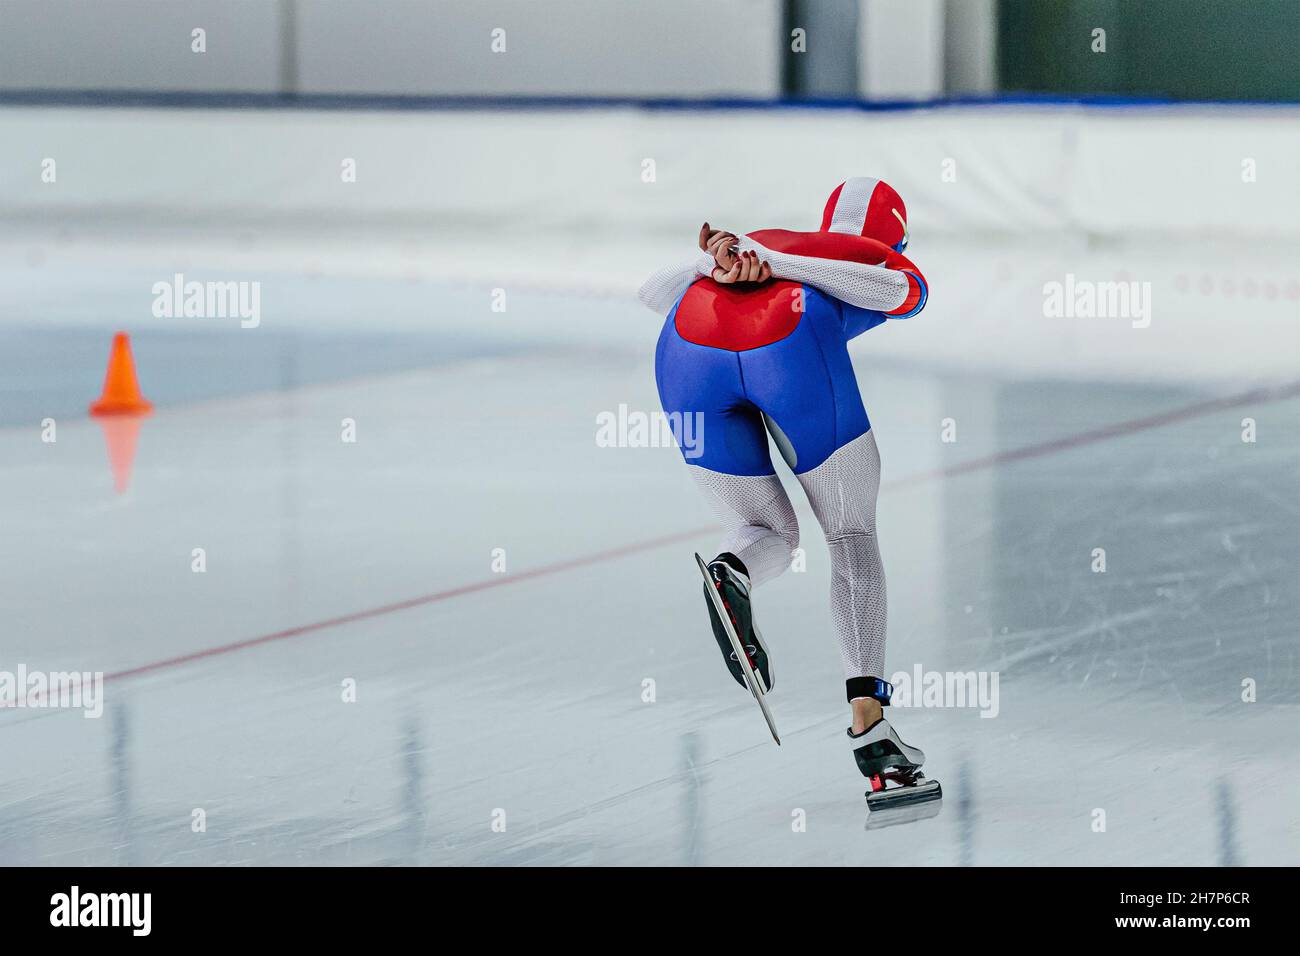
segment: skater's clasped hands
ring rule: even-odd
[[[771,266],[761,261],[756,252],[739,252],[736,248],[737,237],[730,232],[712,229],[707,221],[702,225],[699,235],[699,247],[714,258],[715,264],[711,277],[720,284],[762,283],[768,280],[772,274]]]

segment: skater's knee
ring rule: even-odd
[[[848,545],[868,543],[874,543],[876,535],[876,530],[874,521],[851,524],[827,530],[825,535],[828,545],[834,545],[840,543]]]
[[[796,515],[791,508],[789,512],[782,514],[765,515],[760,521],[754,523],[750,526],[763,535],[775,535],[780,537],[790,550],[797,548],[800,540],[800,531]]]

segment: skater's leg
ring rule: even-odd
[[[867,679],[883,676],[887,612],[885,577],[876,533],[875,511],[880,479],[880,459],[873,432],[868,431],[834,452],[821,464],[797,476],[825,533],[831,560],[831,602],[849,697],[853,702],[853,729],[857,733],[881,717],[880,702],[867,697]]]
[[[712,578],[765,692],[774,688],[771,656],[754,619],[750,589],[777,576],[789,566],[792,550],[798,546],[798,525],[790,500],[776,475],[735,475],[694,466],[689,469],[726,531],[717,558],[707,564]],[[729,435],[733,443],[741,438],[761,448],[766,456],[766,434],[757,411],[735,409],[727,416]],[[710,600],[710,618],[718,644],[733,678],[743,687],[747,686],[739,662],[735,657],[723,624]],[[738,423],[741,418],[748,419],[751,431],[746,433]]]
[[[877,539],[875,514],[880,478],[880,459],[873,432],[868,428],[841,443],[826,457],[801,454],[798,439],[790,442],[797,456],[816,463],[796,473],[826,537],[831,563],[831,604],[846,677],[846,690],[852,713],[848,734],[857,767],[872,783],[868,807],[878,809],[939,801],[943,792],[936,781],[923,781],[920,769],[926,758],[923,751],[903,741],[882,713],[893,689],[883,680],[887,609],[885,578]],[[851,403],[841,388],[837,394],[841,408]],[[886,792],[887,778],[895,783],[894,790]],[[847,377],[837,379],[842,386]]]
[[[719,556],[706,565],[733,627],[765,689],[773,687],[771,660],[754,619],[750,588],[779,574],[790,563],[790,552],[797,546],[798,530],[792,506],[775,473],[768,448],[768,439],[761,413],[745,395],[741,368],[735,352],[692,344],[677,334],[671,314],[661,335],[656,360],[656,376],[663,408],[678,431],[677,440],[690,471],[726,530]],[[741,687],[749,686],[710,592],[704,594],[713,631],[728,670]],[[695,424],[695,443],[684,442],[687,422]]]
[[[735,476],[691,466],[690,471],[726,531],[719,550],[738,558],[753,585],[757,586],[779,575],[790,565],[792,551],[798,547],[799,535],[797,520],[791,503],[776,474],[760,476]]]
[[[805,320],[786,340],[742,355],[742,364],[747,395],[762,409],[777,446],[803,486],[825,534],[830,554],[832,575],[831,604],[856,729],[880,717],[880,703],[870,697],[867,679],[883,676],[886,610],[885,581],[875,529],[875,508],[880,472],[879,456],[850,359],[838,310],[815,291],[807,291]]]

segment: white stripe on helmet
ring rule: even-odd
[[[828,232],[861,235],[863,231],[869,202],[879,181],[875,178],[855,177],[846,180],[842,188],[832,215]]]

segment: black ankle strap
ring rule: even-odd
[[[846,680],[846,695],[849,703],[858,698],[873,698],[880,702],[882,706],[888,706],[894,690],[893,685],[876,677],[867,676],[850,678]]]

